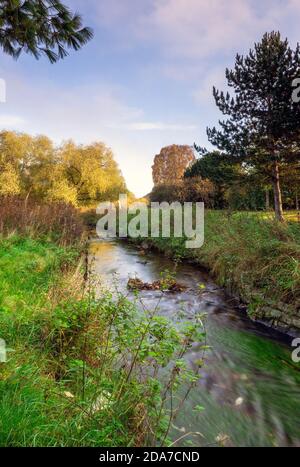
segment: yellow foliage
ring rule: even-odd
[[[77,206],[77,191],[75,187],[70,186],[67,180],[66,179],[63,179],[59,180],[55,180],[50,188],[47,193],[47,200],[52,201],[62,201],[67,203],[71,203],[72,205]]]
[[[45,136],[32,137],[21,133],[2,131],[0,135],[0,194],[15,194],[20,193],[26,195],[30,193],[40,198],[51,200],[62,200],[77,205],[96,204],[103,199],[113,201],[119,197],[119,193],[126,193],[127,191],[124,179],[113,156],[112,151],[101,142],[97,142],[88,146],[77,145],[72,141],[67,142],[57,149],[50,139]]]
[[[21,192],[20,181],[19,177],[16,171],[12,165],[8,163],[0,174],[0,195],[15,195],[20,193]]]

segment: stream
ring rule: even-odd
[[[176,270],[178,282],[189,287],[184,293],[165,293],[159,307],[159,313],[171,319],[177,317],[179,311],[187,319],[193,320],[194,315],[200,312],[206,314],[206,328],[208,344],[211,348],[207,353],[205,366],[201,371],[201,378],[196,388],[192,391],[172,429],[171,438],[175,441],[180,439],[175,446],[209,446],[213,445],[236,446],[300,446],[300,365],[293,363],[291,356],[293,350],[291,346],[292,338],[281,334],[249,319],[244,311],[234,299],[228,297],[222,288],[218,287],[206,273],[192,265],[186,264],[178,264]],[[127,283],[129,278],[137,277],[144,282],[154,282],[160,278],[160,273],[165,270],[174,271],[174,264],[170,259],[153,252],[142,252],[124,242],[92,240],[90,250],[94,273],[102,286],[111,287],[117,278],[119,288],[127,291]],[[161,294],[157,291],[145,291],[140,293],[148,308],[155,307]],[[197,346],[189,352],[188,357],[191,364],[198,359]],[[203,411],[195,410],[195,406],[203,406]],[[202,290],[198,292],[200,283]]]

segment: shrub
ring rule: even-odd
[[[190,179],[186,179],[172,184],[162,184],[154,187],[150,196],[151,202],[171,202],[178,201],[182,203],[185,202],[204,202],[207,206],[211,207],[213,202],[214,190],[214,186],[210,181],[201,179],[200,177]]]

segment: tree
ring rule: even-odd
[[[152,168],[153,174],[153,179],[155,186],[162,184],[169,184],[179,182],[183,177],[185,171],[190,164],[195,161],[195,157],[193,149],[189,146],[184,146],[172,145],[162,149],[159,155],[155,156],[154,163]]]
[[[204,180],[208,180],[214,184],[215,190],[215,207],[224,208],[226,190],[236,181],[240,178],[241,172],[239,164],[232,163],[226,155],[222,155],[219,151],[214,151],[212,152],[208,152],[195,161],[186,171],[184,177],[187,179],[198,177],[202,178]],[[195,146],[195,148],[201,155],[201,148]]]
[[[167,202],[171,203],[177,201],[182,203],[187,202],[205,202],[206,206],[212,207],[212,202],[214,195],[214,185],[208,180],[204,180],[199,177],[194,178],[190,178],[167,184],[160,184],[155,186],[149,196],[152,203],[153,202]]]
[[[87,146],[79,146],[70,141],[57,148],[53,144],[51,140],[45,136],[33,137],[29,135],[20,133],[4,131],[0,133],[0,194],[15,194],[19,193],[24,196],[32,196],[39,199],[56,200],[62,200],[76,205],[81,204],[95,203],[102,200],[117,200],[120,193],[127,193],[125,181],[117,164],[114,159],[112,151],[100,142]]]
[[[82,19],[80,15],[74,14],[59,0],[2,0],[0,7],[0,45],[6,53],[17,59],[20,55],[22,51],[31,54],[37,59],[42,55],[46,55],[52,64],[68,55],[68,48],[79,50],[84,45],[93,37],[93,33],[91,29],[87,27],[82,27]]]
[[[55,201],[60,201],[71,204],[74,206],[78,206],[77,192],[76,188],[70,185],[66,179],[62,177],[54,177],[53,182],[47,192],[46,199],[52,202]]]
[[[122,175],[113,157],[112,151],[102,143],[95,143],[88,146],[77,146],[74,142],[69,141],[60,148],[58,156],[66,178],[71,186],[76,188],[79,202],[85,204],[95,200],[99,201],[105,199],[113,200],[112,196],[118,198],[120,193],[126,193],[127,189]]]
[[[13,166],[12,164],[8,163],[0,174],[0,195],[14,195],[19,194],[21,190],[20,179],[17,172]]]
[[[283,189],[285,196],[285,202],[289,208],[295,208],[298,212],[300,209],[300,161],[297,162],[284,167],[282,171],[282,176],[283,174],[282,181]]]
[[[280,221],[284,221],[280,180],[280,168],[299,159],[300,149],[300,105],[292,101],[292,84],[295,78],[300,76],[300,49],[298,44],[294,52],[290,47],[287,40],[282,40],[279,32],[273,32],[265,35],[260,43],[255,44],[254,50],[250,50],[249,55],[245,57],[237,55],[234,70],[225,70],[229,86],[234,89],[235,96],[213,89],[214,97],[217,105],[224,115],[229,116],[228,120],[219,122],[221,129],[212,128],[207,130],[208,137],[210,142],[233,157],[245,162],[266,176],[273,186],[276,218]]]

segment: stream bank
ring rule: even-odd
[[[211,350],[207,353],[201,379],[190,395],[178,418],[172,428],[172,440],[182,439],[176,446],[188,445],[199,446],[215,445],[234,446],[299,446],[300,430],[297,414],[300,404],[299,388],[300,384],[300,374],[298,366],[293,363],[291,357],[292,348],[290,338],[249,319],[246,314],[231,297],[227,295],[223,288],[217,286],[205,271],[184,262],[176,264],[164,255],[160,255],[148,249],[139,249],[125,242],[94,240],[91,244],[90,251],[93,267],[93,272],[102,285],[114,287],[117,278],[119,291],[127,293],[134,301],[134,293],[127,290],[128,279],[138,277],[144,282],[152,283],[158,280],[162,271],[174,271],[175,265],[177,280],[188,288],[180,293],[165,293],[159,305],[159,314],[173,320],[180,319],[193,322],[196,313],[202,312],[207,315],[206,324],[207,339]],[[161,294],[157,289],[139,292],[147,307],[155,307]],[[196,345],[189,352],[187,357],[192,368],[199,358],[199,350]]]
[[[282,225],[270,219],[266,219],[257,213],[234,213],[229,215],[225,212],[217,211],[207,211],[205,215],[205,243],[200,249],[185,249],[185,238],[139,238],[130,240],[143,251],[153,250],[159,252],[176,261],[184,262],[190,262],[202,269],[208,270],[215,282],[246,306],[248,315],[252,320],[261,322],[288,335],[296,337],[300,335],[300,225],[293,223]]]

